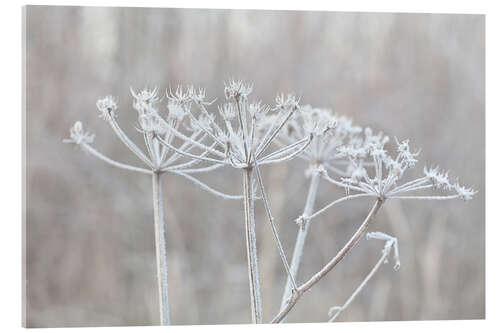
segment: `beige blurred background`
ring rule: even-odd
[[[254,82],[254,97],[271,104],[277,92],[293,91],[303,96],[302,102],[329,108],[353,118],[359,125],[368,126],[399,138],[410,138],[413,146],[422,148],[420,162],[410,176],[420,175],[424,165],[439,165],[479,192],[471,202],[387,202],[370,230],[386,232],[399,238],[402,267],[397,273],[385,264],[339,320],[350,321],[386,320],[483,319],[485,311],[484,210],[485,177],[484,122],[484,15],[464,15],[343,13],[325,12],[48,7],[29,7],[26,14],[27,118],[27,226],[26,230],[27,326],[157,325],[158,320],[150,177],[114,169],[62,142],[70,126],[79,119],[96,135],[95,146],[109,156],[128,163],[139,164],[96,113],[95,100],[109,93],[119,97],[119,121],[130,135],[139,140],[128,87],[158,86],[163,89],[184,82],[206,87],[209,96],[222,99],[223,81],[232,76]],[[174,324],[248,323],[250,317],[242,203],[217,199],[177,176],[168,175],[163,183],[166,209],[171,316]],[[288,317],[290,322],[326,322],[329,306],[342,304],[378,259],[381,241],[363,241],[329,275],[304,296]],[[299,279],[303,282],[339,250],[369,210],[370,202],[361,200],[340,205],[312,224]],[[297,228],[293,220],[301,213],[306,194],[305,164],[297,161],[263,169],[286,253],[291,256]],[[285,276],[261,205],[256,212],[265,322],[278,311]],[[242,180],[237,172],[226,170],[202,176],[203,180],[229,192],[240,192]],[[343,194],[324,182],[321,187],[316,208]]]

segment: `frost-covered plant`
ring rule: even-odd
[[[425,167],[421,177],[409,179],[407,171],[416,165],[419,153],[410,149],[408,140],[395,142],[394,150],[388,149],[389,138],[382,133],[374,134],[370,128],[363,129],[345,117],[332,114],[329,110],[299,105],[299,100],[292,95],[277,95],[273,108],[259,101],[249,101],[253,86],[232,79],[225,85],[224,94],[227,102],[218,105],[218,115],[207,110],[215,101],[206,101],[205,89],[196,89],[192,86],[166,91],[166,113],[162,114],[159,108],[162,101],[156,89],[136,92],[130,89],[134,99],[133,107],[137,113],[137,130],[143,135],[145,151],[139,148],[125,133],[117,123],[118,106],[114,98],[107,96],[96,103],[100,116],[108,123],[121,141],[145,166],[139,167],[115,161],[93,148],[94,135],[84,129],[81,122],[77,121],[70,130],[70,138],[63,141],[72,143],[86,152],[115,167],[153,176],[153,199],[160,319],[162,324],[169,324],[166,242],[160,177],[167,172],[184,177],[211,193],[223,198],[243,200],[252,323],[262,323],[262,307],[259,277],[254,211],[257,198],[255,190],[260,189],[263,204],[287,277],[280,310],[271,323],[281,323],[301,297],[333,269],[362,238],[379,209],[387,199],[424,200],[471,199],[476,192],[450,180],[447,172]],[[307,234],[312,220],[342,202],[363,197],[374,198],[373,206],[356,231],[336,255],[304,283],[298,285],[296,279]],[[310,177],[309,189],[302,215],[297,219],[298,233],[290,266],[278,234],[261,175],[260,166],[288,161],[296,157],[306,161],[306,176]],[[243,175],[243,195],[229,195],[216,190],[191,175],[218,169],[225,166],[240,169]],[[386,241],[381,256],[372,269],[342,306],[331,307],[329,315],[333,322],[351,303],[393,251],[397,269],[400,265],[396,238],[380,232],[368,233],[366,237]],[[320,179],[344,190],[346,194],[313,213]]]
[[[383,263],[388,263],[388,257],[393,249],[395,265],[393,266],[394,270],[398,270],[400,266],[399,252],[398,247],[398,243],[397,238],[393,237],[381,232],[370,232],[372,233],[367,233],[366,238],[369,239],[376,239],[385,241],[381,256],[372,269],[364,279],[342,306],[335,306],[330,308],[328,314],[330,318],[329,322],[335,321],[338,316],[349,306],[354,299],[362,290],[377,271]]]
[[[179,138],[199,147],[209,154],[205,157],[195,156],[182,149],[175,148],[170,142],[159,139],[160,143],[178,153],[194,160],[210,162],[216,165],[224,165],[243,170],[243,186],[246,244],[252,316],[252,322],[257,323],[262,323],[262,310],[257,251],[254,213],[255,199],[254,173],[261,191],[264,204],[272,230],[285,270],[295,286],[275,225],[264,188],[259,168],[260,165],[271,164],[290,160],[304,151],[314,137],[313,133],[304,136],[273,152],[268,152],[269,147],[288,120],[297,112],[301,112],[298,99],[291,95],[277,95],[276,104],[273,108],[258,101],[250,102],[249,97],[252,91],[252,86],[241,81],[230,80],[225,86],[226,103],[219,105],[218,110],[222,125],[217,124],[215,114],[208,112],[204,100],[205,94],[204,90],[184,89],[180,87],[174,92],[170,93],[168,97],[171,101],[179,102],[187,99],[198,106],[199,112],[197,117],[191,112],[186,112],[193,127],[204,132],[212,141],[213,145],[209,146],[194,139],[182,135],[171,129]]]
[[[344,189],[346,195],[332,202],[321,209],[310,215],[300,217],[301,223],[309,223],[313,219],[332,207],[347,200],[363,197],[372,197],[376,200],[367,216],[353,235],[340,251],[321,269],[308,280],[297,288],[296,292],[290,296],[272,322],[276,323],[281,322],[295,305],[301,296],[319,281],[340,262],[357,243],[368,228],[371,222],[386,199],[397,199],[408,200],[412,199],[433,200],[444,200],[460,198],[469,201],[476,192],[459,184],[449,182],[447,173],[439,172],[437,168],[431,169],[424,168],[424,176],[413,180],[404,180],[405,171],[415,166],[419,152],[411,152],[408,140],[400,142],[396,139],[396,154],[391,154],[384,148],[390,139],[381,133],[374,135],[370,128],[365,128],[363,143],[354,145],[350,144],[337,147],[337,157],[348,159],[352,165],[351,174],[347,177],[342,177],[338,180],[331,178],[325,169],[320,170],[321,176],[329,182]],[[425,193],[419,194],[427,190],[434,190],[452,192],[444,195],[437,195]],[[366,161],[370,161],[373,165],[368,169]]]
[[[311,133],[315,133],[311,143],[298,157],[307,162],[306,176],[310,177],[309,188],[302,216],[307,216],[311,214],[314,207],[320,180],[320,171],[325,169],[342,176],[348,176],[352,165],[349,161],[337,154],[337,149],[343,145],[359,146],[363,143],[360,135],[362,128],[353,124],[351,119],[344,116],[334,115],[329,109],[315,108],[307,105],[302,107],[302,112],[294,114],[286,124],[284,130],[277,136],[276,143],[281,146],[286,146]],[[292,276],[296,278],[310,224],[299,218],[299,226],[290,267]],[[292,292],[292,281],[288,277],[282,297],[282,309],[285,305]]]
[[[191,139],[182,144],[178,149],[187,152],[197,148],[191,141],[203,142],[206,138],[206,134],[199,128],[184,124],[184,118],[191,108],[189,99],[170,100],[167,106],[167,114],[163,117],[159,110],[159,104],[161,100],[156,89],[147,89],[137,92],[130,90],[134,99],[133,107],[137,113],[137,129],[143,136],[146,153],[141,150],[125,133],[117,122],[118,108],[116,101],[112,96],[107,96],[97,101],[96,105],[101,118],[107,122],[124,145],[144,164],[146,168],[137,167],[116,161],[101,153],[92,146],[94,135],[84,130],[81,122],[77,121],[70,130],[70,138],[63,141],[67,143],[72,143],[86,152],[115,167],[152,176],[156,258],[160,316],[161,325],[170,323],[168,299],[166,239],[161,182],[161,176],[165,173],[170,173],[182,176],[195,183],[211,193],[224,198],[233,199],[241,199],[241,196],[228,195],[212,188],[192,176],[194,174],[210,171],[219,168],[220,164],[206,167],[195,167],[201,162],[197,159],[186,160],[182,155],[160,143],[165,141],[172,145],[176,134],[182,132]],[[203,158],[208,152],[201,152],[198,157]]]

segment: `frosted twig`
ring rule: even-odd
[[[242,195],[233,195],[224,193],[214,189],[208,185],[196,178],[191,176],[183,171],[170,171],[173,173],[181,176],[200,186],[203,190],[207,191],[212,194],[216,196],[220,197],[224,199],[240,200],[244,199]]]
[[[395,263],[394,268],[395,270],[399,269],[400,265],[398,247],[397,243],[397,239],[393,237],[380,232],[375,232],[373,233],[367,233],[367,239],[372,238],[376,239],[385,240],[385,244],[382,250],[382,254],[380,258],[377,262],[372,269],[346,301],[342,306],[335,306],[330,308],[328,315],[330,317],[329,322],[335,321],[338,316],[349,306],[357,295],[361,292],[368,282],[378,270],[382,264],[387,262],[387,259],[390,253],[391,249],[394,249],[394,255]]]
[[[165,145],[165,146],[179,154],[192,159],[196,159],[202,161],[213,162],[211,163],[228,164],[224,161],[202,156],[198,156],[178,149],[169,143],[160,138],[157,138],[161,144]]]
[[[296,293],[293,293],[288,300],[286,305],[273,319],[270,323],[280,323],[292,309],[305,292],[306,292],[322,279],[325,275],[335,267],[356,244],[367,229],[383,202],[381,199],[377,199],[369,213],[358,229],[351,238],[344,246],[324,267],[298,288]]]
[[[140,173],[148,174],[152,174],[152,171],[150,170],[145,169],[129,165],[119,162],[116,161],[104,155],[88,144],[85,143],[81,145],[84,150],[92,155],[105,162],[115,167],[122,169],[139,172]]]
[[[112,116],[108,122],[119,138],[133,153],[147,165],[153,168],[153,164],[151,160],[147,158],[144,154],[128,137],[121,129],[116,121]]]
[[[460,198],[460,195],[456,194],[458,195],[440,196],[390,196],[387,198],[394,199],[415,200],[448,200],[453,199]]]
[[[204,167],[198,168],[182,169],[181,172],[185,174],[189,174],[202,173],[212,171],[220,168],[224,166],[219,164],[213,164],[215,165]]]
[[[310,220],[318,216],[323,213],[327,210],[335,205],[345,201],[354,199],[362,197],[372,197],[377,196],[371,193],[363,193],[359,194],[356,194],[345,196],[336,200],[325,206],[311,215],[309,216],[304,216],[305,219]]]
[[[290,268],[292,277],[296,278],[302,255],[306,238],[309,230],[310,223],[305,221],[304,225],[298,228],[297,237],[294,249]],[[302,216],[309,216],[312,212],[318,190],[320,175],[318,172],[312,172],[308,194]],[[286,305],[286,303],[292,292],[292,288],[296,288],[291,278],[288,276],[282,298],[281,307],[282,310]]]
[[[312,139],[312,134],[307,141],[296,151],[286,156],[280,157],[281,158],[269,159],[264,161],[259,164],[267,164],[283,162],[288,161],[294,158],[303,152],[308,146],[311,143]]]
[[[292,274],[278,234],[271,211],[270,207],[264,187],[259,168],[256,162],[255,166],[257,177],[263,200],[265,208],[271,227],[276,245],[277,245],[279,252],[281,258],[287,275],[291,282],[292,287],[292,291],[296,291],[297,287],[293,274]]]

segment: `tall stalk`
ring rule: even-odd
[[[262,323],[262,308],[260,286],[259,280],[258,263],[256,237],[254,210],[254,202],[255,200],[253,186],[253,168],[245,168],[244,173],[243,185],[244,197],[245,224],[246,236],[246,241],[247,257],[250,292],[252,319],[252,323]]]
[[[155,171],[152,175],[153,202],[154,214],[155,240],[157,275],[159,299],[160,321],[162,325],[170,325],[170,320],[168,298],[167,267],[166,247],[165,224],[163,213],[163,203],[160,179],[161,181],[161,173]]]
[[[299,228],[290,267],[292,276],[296,280],[297,275],[303,252],[305,242],[310,224],[307,219]],[[318,190],[320,175],[318,172],[314,171],[311,176],[311,180],[305,206],[303,212],[302,216],[306,218],[312,214],[316,197]],[[291,295],[292,289],[292,282],[290,277],[288,276],[282,298],[281,309],[284,309]]]

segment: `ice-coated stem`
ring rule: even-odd
[[[306,221],[303,226],[299,226],[295,245],[290,267],[292,276],[296,280],[298,269],[300,264],[306,238],[310,224],[309,221]],[[310,184],[305,206],[303,212],[303,216],[310,216],[313,210],[319,183],[320,178],[320,174],[317,172],[313,172],[311,176]],[[288,276],[282,298],[281,306],[281,310],[286,306],[287,302],[291,295],[292,287],[292,281]]]
[[[388,257],[391,252],[391,249],[394,249],[396,263],[394,267],[396,271],[399,267],[399,257],[397,243],[396,239],[387,235],[379,233],[380,234],[385,238],[386,237],[390,237],[386,242],[381,256],[370,272],[366,276],[361,283],[349,297],[342,306],[336,306],[331,308],[329,312],[330,317],[329,322],[334,322],[339,315],[345,310],[346,310],[355,298],[363,289],[370,280],[378,270],[383,263],[387,262]],[[367,239],[369,235],[368,233]]]
[[[161,181],[161,172],[153,172],[152,178],[154,218],[155,240],[157,275],[159,300],[160,320],[161,325],[169,325],[170,323],[168,296],[167,269],[166,243],[165,224],[163,213],[163,203],[160,179]]]
[[[262,323],[262,308],[260,288],[258,266],[255,223],[254,214],[254,201],[255,201],[253,185],[253,172],[252,168],[245,168],[244,173],[243,185],[244,197],[245,224],[246,236],[246,244],[250,293],[252,320],[253,323]]]
[[[365,233],[384,200],[379,198],[375,203],[363,222],[350,239],[338,253],[319,271],[315,274],[306,282],[299,287],[296,293],[292,294],[290,298],[287,301],[285,308],[281,309],[279,313],[274,318],[270,323],[281,323],[286,316],[296,304],[303,294],[309,290],[334,268],[356,244],[364,233]]]

